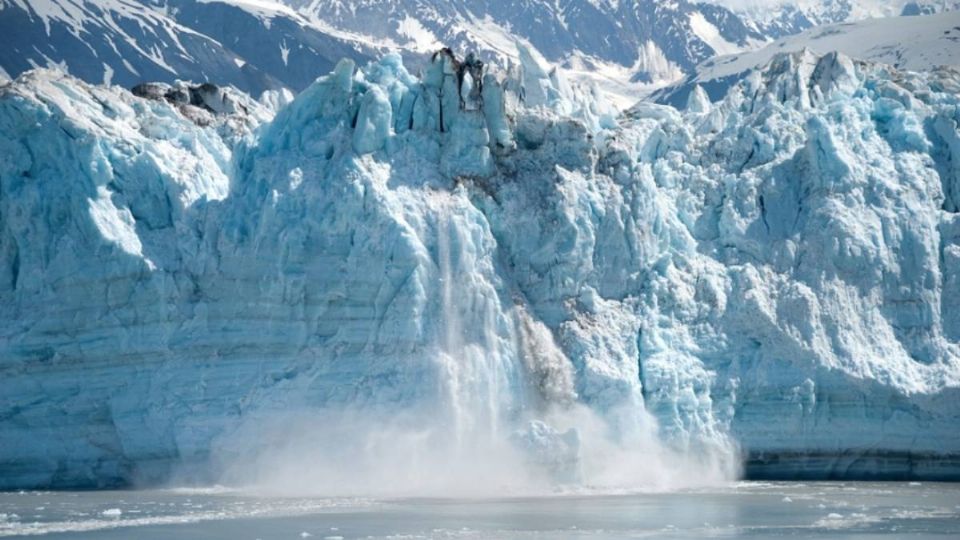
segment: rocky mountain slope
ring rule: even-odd
[[[626,2],[595,2],[584,0],[561,2],[494,0],[479,2],[456,0],[327,1],[215,0],[1,0],[0,5],[0,30],[12,38],[0,55],[0,66],[10,78],[32,67],[60,66],[89,83],[109,81],[129,87],[140,82],[185,80],[231,84],[253,95],[283,86],[298,92],[344,57],[363,62],[388,50],[400,51],[412,67],[422,68],[433,52],[447,45],[462,54],[475,49],[485,61],[518,61],[516,42],[564,69],[569,75],[608,87],[614,95],[633,95],[646,84],[673,80],[712,55],[740,51],[763,41],[766,36],[747,26],[739,17],[723,7],[687,1],[633,0]]]
[[[172,1],[161,6],[135,0],[0,0],[0,31],[7,38],[0,54],[0,70],[10,78],[34,67],[58,67],[90,83],[114,83],[128,88],[143,82],[157,81],[170,82],[181,79],[235,86],[255,96],[266,90],[285,88],[300,91],[344,57],[366,62],[383,51],[371,44],[338,34],[325,32],[288,8],[275,4]]]

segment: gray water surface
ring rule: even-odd
[[[223,489],[185,489],[84,492],[0,492],[0,537],[43,534],[45,538],[94,539],[262,539],[412,539],[425,538],[484,539],[757,538],[802,537],[852,539],[885,538],[960,538],[960,484],[916,483],[838,483],[743,482],[724,487],[664,492],[609,495],[564,495],[487,499],[382,499],[262,496]]]

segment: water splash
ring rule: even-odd
[[[437,322],[419,359],[429,367],[434,379],[417,382],[420,394],[413,402],[362,406],[349,404],[269,413],[249,420],[219,445],[229,449],[221,481],[284,494],[476,496],[584,491],[615,491],[670,488],[723,480],[731,475],[726,448],[682,452],[661,443],[655,419],[645,411],[638,379],[628,390],[626,399],[611,407],[586,404],[577,393],[577,369],[558,344],[551,330],[534,316],[521,295],[498,280],[491,264],[495,242],[464,191],[439,194],[428,202],[431,221],[419,231],[430,255],[430,309],[435,309]]]

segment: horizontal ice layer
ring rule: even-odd
[[[0,483],[3,487],[108,485],[162,477],[172,465],[204,463],[245,421],[275,412],[352,406],[375,412],[421,407],[458,439],[502,431],[558,464],[590,440],[549,422],[583,404],[625,439],[646,410],[658,420],[660,437],[680,454],[741,445],[759,473],[864,474],[872,470],[857,458],[877,456],[946,467],[937,474],[955,476],[960,444],[960,318],[951,308],[960,298],[960,142],[957,131],[960,76],[950,69],[915,75],[838,56],[783,55],[736,87],[719,104],[693,98],[687,111],[643,104],[613,126],[534,65],[505,78],[439,53],[421,80],[407,73],[394,55],[359,70],[346,61],[275,114],[254,102],[203,127],[166,101],[150,101],[39,70],[4,88],[0,97],[0,329]]]

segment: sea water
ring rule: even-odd
[[[856,539],[879,538],[960,538],[960,484],[833,482],[741,482],[719,487],[673,491],[606,494],[580,492],[518,497],[470,499],[414,498],[393,499],[301,497],[285,497],[225,488],[71,492],[9,492],[0,494],[0,537],[43,535],[48,538],[91,539],[290,539],[387,539],[438,538],[493,539],[561,538],[565,539],[664,538],[746,538],[801,537]]]

